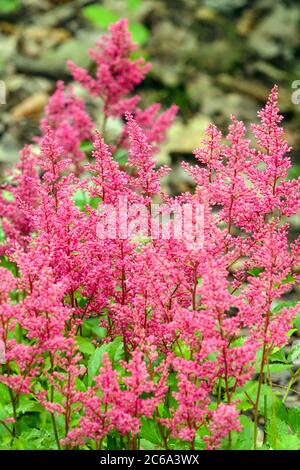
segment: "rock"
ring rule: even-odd
[[[201,50],[198,54],[196,60],[200,70],[208,71],[212,73],[224,71],[225,72],[230,70],[239,62],[241,55],[241,50],[238,44],[233,45],[228,41],[223,38],[220,40],[216,40],[208,43],[201,46]]]
[[[10,76],[10,78],[7,82],[7,104],[10,109],[16,106],[21,102],[33,95],[39,93],[49,94],[53,87],[52,82],[42,77],[34,77],[30,80],[27,79],[27,77],[21,74],[15,74]]]
[[[205,128],[208,126],[209,122],[208,118],[200,114],[193,117],[185,124],[178,118],[175,122],[170,128],[167,133],[166,141],[161,147],[160,153],[166,153],[167,155],[171,153],[184,153],[191,154],[194,149],[199,146],[200,141],[203,137]]]
[[[13,122],[17,122],[22,119],[30,117],[35,118],[39,118],[42,113],[44,108],[47,103],[48,99],[48,95],[44,92],[40,92],[30,96],[16,106],[12,108],[11,113],[11,117]]]
[[[0,34],[0,54],[1,62],[3,63],[3,67],[9,61],[11,61],[11,58],[15,56],[16,49],[17,43],[17,36],[13,35],[8,35],[10,36]]]
[[[74,0],[74,1],[62,5],[58,5],[58,6],[50,9],[45,13],[43,15],[39,14],[33,16],[33,21],[41,26],[51,27],[59,25],[67,21],[76,16],[78,11],[86,4],[90,2],[87,0]]]
[[[1,140],[0,147],[0,162],[4,162],[13,163],[19,160],[19,156],[20,145],[18,142],[16,138],[12,135],[8,133],[5,133],[2,138]]]
[[[218,15],[215,9],[203,6],[198,8],[197,9],[195,13],[195,18],[201,21],[206,22],[211,22],[215,21]]]
[[[260,82],[254,81],[246,81],[238,77],[233,77],[229,75],[225,74],[221,74],[217,77],[217,81],[221,87],[241,93],[262,103],[265,103],[268,96],[270,92],[270,88],[265,86]],[[290,91],[281,87],[279,95],[279,106],[281,111],[285,112],[293,109],[293,105],[291,101],[291,91]]]
[[[55,47],[63,43],[70,37],[70,33],[66,30],[61,28],[42,28],[39,26],[33,26],[26,28],[22,29],[20,36],[21,50],[22,53],[30,57],[38,57],[42,55],[44,51]]]
[[[181,79],[186,73],[186,69],[184,65],[191,57],[195,57],[198,53],[198,49],[195,36],[187,30],[182,28],[178,28],[169,21],[164,21],[155,26],[150,38],[147,49],[149,53],[154,59],[151,73],[163,83],[168,86],[176,86],[180,83]]]
[[[300,11],[298,6],[292,6],[288,8],[281,4],[274,5],[274,7],[269,14],[260,21],[255,29],[249,36],[249,45],[254,51],[262,57],[270,59],[279,56],[291,57],[291,47],[297,47],[298,41],[298,32],[300,16]]]
[[[49,50],[38,59],[34,60],[20,55],[16,56],[16,66],[18,71],[20,72],[32,74],[39,74],[55,78],[63,78],[70,75],[66,66],[67,60],[71,59],[78,65],[85,68],[89,67],[91,63],[91,60],[87,53],[88,49],[93,46],[98,36],[95,32],[88,34],[67,40],[58,47]]]
[[[258,9],[252,8],[254,9],[247,9],[242,13],[241,17],[237,20],[236,25],[236,30],[239,35],[245,37],[251,32],[260,13]]]

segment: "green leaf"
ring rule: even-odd
[[[279,373],[290,369],[294,366],[292,364],[274,363],[273,364],[265,365],[264,368],[264,372],[267,373],[268,373],[269,370],[271,374],[274,373]]]
[[[119,15],[116,13],[100,5],[88,5],[82,9],[84,17],[95,25],[103,28],[107,28],[111,24],[119,20]]]
[[[78,377],[76,377],[76,388],[80,391],[86,391],[86,386],[83,380],[82,380]]]
[[[88,363],[88,384],[91,385],[94,377],[98,374],[100,368],[102,363],[102,358],[104,353],[108,353],[111,363],[117,358],[118,349],[119,353],[122,345],[122,337],[116,337],[112,342],[104,344],[95,350],[91,356]]]
[[[240,418],[240,422],[242,426],[242,431],[238,433],[235,434],[235,438],[232,446],[233,450],[251,450],[253,447],[253,443],[254,425],[253,421],[249,418],[247,416],[241,415]]]
[[[1,194],[3,198],[4,199],[8,201],[13,202],[15,200],[14,196],[10,191],[4,190],[3,190]]]
[[[84,211],[86,206],[89,202],[90,198],[89,199],[89,194],[87,191],[77,190],[73,196],[72,199],[74,200],[75,206],[79,208],[82,211]]]
[[[17,10],[21,5],[21,0],[1,0],[0,3],[0,12],[3,13],[11,13]]]
[[[127,0],[127,4],[128,10],[129,10],[133,11],[139,8],[141,4],[141,0]]]
[[[93,150],[93,146],[91,142],[89,141],[82,141],[80,144],[79,149],[80,151],[85,152],[89,152]]]
[[[283,283],[281,284],[294,283],[295,281],[295,280],[292,274],[290,272],[286,277],[286,278],[281,281]]]
[[[10,398],[9,391],[8,387],[0,382],[0,394],[1,400],[0,404],[3,406],[5,404],[10,403]]]
[[[0,243],[4,243],[6,239],[5,233],[2,226],[1,221],[0,224]]]
[[[83,328],[84,334],[88,335],[92,333],[92,335],[93,335],[100,338],[104,338],[105,336],[106,330],[104,327],[100,327],[99,324],[99,318],[89,318],[83,322]]]
[[[249,275],[253,276],[254,277],[258,277],[260,273],[264,272],[264,268],[256,267],[253,268],[247,271]]]
[[[284,451],[291,450],[299,450],[300,448],[300,439],[297,435],[293,434],[280,434],[278,440],[276,444],[276,450],[286,450]]]
[[[17,276],[18,272],[18,268],[16,263],[9,261],[7,257],[1,255],[0,258],[0,267],[6,268],[7,269],[12,272],[13,276]]]
[[[96,196],[97,197],[93,197],[89,200],[89,204],[93,209],[97,209],[101,201],[101,198]]]
[[[286,355],[284,348],[280,349],[276,348],[269,357],[270,361],[273,362],[280,362],[285,363],[287,362]]]
[[[21,436],[19,437],[14,439],[12,446],[12,450],[26,450],[26,444],[27,442],[25,438]]]
[[[76,338],[77,343],[79,347],[80,352],[84,354],[91,355],[95,352],[95,348],[93,344],[91,343],[91,339],[86,337],[78,336]]]
[[[300,343],[297,343],[293,345],[288,355],[288,359],[293,362],[294,361],[300,357]]]
[[[252,403],[251,405],[250,399],[253,403],[256,401],[258,385],[258,381],[250,381],[242,387],[237,390],[233,397],[234,400],[241,400],[243,404],[243,410],[252,408]],[[275,392],[266,383],[261,385],[260,397],[258,405],[258,409],[260,413],[264,414],[265,409],[265,396],[267,399],[267,407],[271,412],[272,404],[276,398]],[[237,406],[241,409],[241,403]],[[249,403],[248,407],[246,408],[246,403]]]
[[[116,431],[112,431],[108,434],[107,439],[107,449],[112,450],[119,450],[121,449],[119,436],[117,432]]]
[[[40,403],[35,400],[31,399],[30,396],[26,395],[21,395],[19,399],[18,406],[18,410],[17,408],[18,413],[22,413],[24,414],[30,412],[44,412],[43,408],[40,404]]]
[[[155,447],[153,443],[143,438],[141,438],[140,441],[140,446],[141,450],[154,450]]]
[[[289,408],[287,411],[288,414],[288,418],[287,416],[288,423],[294,433],[300,434],[300,408],[294,407],[293,408]]]
[[[275,406],[275,417],[272,412],[271,417],[267,422],[266,429],[267,441],[272,449],[281,450],[296,450],[300,448],[300,438],[295,434],[299,431],[300,421],[300,409],[294,408],[289,409],[278,399]]]
[[[295,301],[291,300],[289,301],[275,301],[272,303],[271,310],[273,313],[277,313],[281,311],[284,308],[290,308],[294,307],[297,303],[299,301]]]
[[[295,326],[299,332],[300,330],[300,314],[298,314],[295,319],[294,322]]]
[[[91,197],[87,191],[77,190],[73,196],[72,198],[74,202],[76,207],[77,207],[81,210],[79,211],[85,212],[87,204],[88,206],[89,204],[92,208],[96,209],[101,201],[101,198],[96,196],[96,197],[89,198]]]
[[[88,301],[88,298],[84,296],[80,296],[79,298],[76,298],[78,307],[82,308],[83,310],[86,306]]]
[[[128,152],[126,150],[122,149],[119,149],[113,156],[114,160],[116,160],[119,164],[123,166],[124,165],[128,162]]]
[[[163,445],[162,444],[162,439],[161,435],[159,431],[158,424],[152,419],[148,419],[142,416],[141,421],[142,424],[140,434],[141,438],[145,439],[150,442],[152,443],[152,447],[159,446]]]
[[[149,32],[148,30],[143,24],[139,23],[132,23],[131,25],[130,23],[128,28],[132,35],[132,38],[134,42],[141,46],[145,44],[149,38]]]
[[[297,333],[297,328],[293,328],[289,330],[288,330],[286,334],[286,336],[291,337],[296,331]]]

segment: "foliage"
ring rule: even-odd
[[[96,4],[92,4],[87,6],[83,8],[83,13],[86,18],[92,23],[96,26],[99,26],[104,29],[108,28],[110,24],[115,22],[119,20],[119,16],[116,12],[109,9],[101,5]],[[149,36],[149,32],[145,25],[141,23],[134,22],[130,22],[128,29],[131,33],[134,41],[141,46],[146,42]],[[140,0],[127,0],[127,8],[129,13],[136,10],[140,5]]]

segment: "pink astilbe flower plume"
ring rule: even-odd
[[[105,115],[119,116],[132,109],[136,106],[139,100],[138,94],[127,99],[127,95],[144,79],[145,75],[150,69],[150,64],[145,64],[143,59],[130,60],[130,55],[136,49],[136,45],[131,41],[131,35],[128,31],[127,26],[127,20],[123,19],[109,27],[110,35],[101,37],[95,48],[89,51],[91,57],[95,63],[96,67],[96,75],[94,79],[86,70],[77,66],[71,61],[68,62],[68,66],[75,80],[77,81],[93,95],[102,97],[103,103],[103,111]]]
[[[84,157],[84,153],[80,149],[80,145],[82,141],[90,139],[92,130],[94,125],[91,119],[85,109],[85,105],[82,99],[75,96],[71,87],[66,91],[63,81],[57,82],[55,93],[50,98],[45,110],[45,114],[40,123],[41,129],[43,133],[47,133],[50,126],[58,143],[64,150],[65,155],[72,160],[75,170],[78,175],[82,170],[80,164]]]

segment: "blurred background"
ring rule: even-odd
[[[6,84],[6,104],[0,105],[0,161],[2,165],[17,160],[20,148],[38,133],[38,123],[44,107],[57,79],[71,80],[64,63],[70,58],[79,65],[89,67],[90,63],[86,50],[93,45],[100,34],[106,31],[109,24],[122,17],[127,17],[135,40],[139,45],[140,53],[153,64],[152,70],[139,91],[144,106],[160,101],[165,107],[175,102],[180,108],[180,113],[159,156],[161,162],[172,164],[175,170],[174,179],[184,189],[185,181],[178,164],[182,158],[191,159],[191,151],[198,145],[207,124],[212,120],[225,131],[231,113],[247,123],[256,119],[257,110],[263,105],[273,84],[277,83],[280,87],[280,105],[286,119],[285,126],[288,141],[294,148],[293,154],[294,166],[292,178],[300,174],[300,162],[297,157],[300,153],[300,104],[292,103],[293,82],[300,79],[300,0],[105,0],[101,1],[73,0],[0,0],[0,78]],[[97,122],[97,109],[94,113]]]

